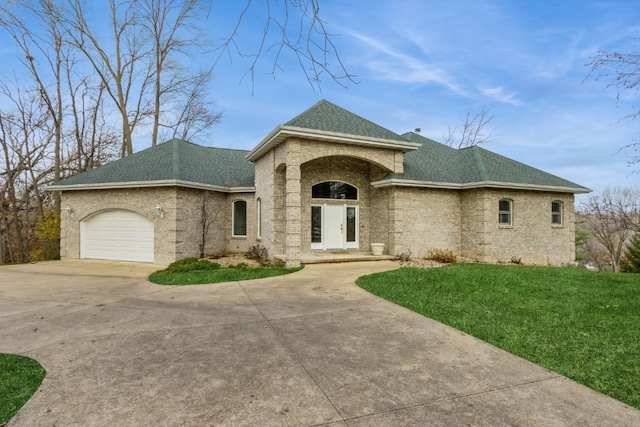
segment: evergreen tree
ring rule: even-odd
[[[636,233],[631,240],[631,241],[627,246],[624,259],[621,266],[621,271],[631,273],[640,273],[640,233]]]

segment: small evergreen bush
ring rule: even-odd
[[[636,233],[633,237],[630,242],[627,246],[624,258],[622,261],[620,269],[621,272],[630,273],[640,273],[640,233]]]

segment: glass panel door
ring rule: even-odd
[[[351,249],[359,247],[358,218],[358,207],[354,206],[327,204],[311,205],[311,249]]]

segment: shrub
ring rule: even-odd
[[[522,261],[521,258],[514,256],[512,256],[510,261],[512,264],[521,265],[522,265]]]
[[[235,265],[230,265],[229,268],[244,269],[250,269],[250,266],[246,263],[242,262]]]
[[[220,268],[219,264],[209,261],[205,259],[199,259],[195,257],[189,257],[177,261],[173,263],[168,266],[167,271],[174,272],[202,271],[207,270],[214,270]]]
[[[640,233],[636,233],[633,237],[630,242],[627,246],[624,259],[622,260],[621,267],[621,272],[630,273],[640,273]]]
[[[457,263],[457,257],[454,252],[450,250],[435,249],[428,252],[426,259],[442,263]]]
[[[60,259],[59,247],[60,248],[60,214],[54,210],[48,210],[44,212],[44,216],[38,216],[36,219],[32,236],[32,249],[29,254],[29,260],[33,262],[38,261]]]
[[[263,245],[257,244],[258,245],[251,246],[246,254],[246,258],[259,262],[263,266],[267,266],[269,259],[268,251]]]
[[[406,262],[410,261],[411,259],[412,252],[411,251],[409,248],[404,248],[403,250],[399,252],[396,256],[399,261]]]
[[[286,266],[286,262],[280,259],[274,259],[270,261],[269,261],[266,266],[274,268],[285,268]]]

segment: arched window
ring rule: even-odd
[[[339,181],[326,181],[313,185],[312,190],[312,199],[330,199],[353,200],[358,200],[358,189],[352,185]]]
[[[512,225],[512,215],[513,201],[509,199],[500,199],[499,202],[499,216],[498,225]]]
[[[234,237],[245,237],[247,234],[247,216],[246,218],[247,205],[246,201],[241,200],[237,200],[233,202],[232,230]]]
[[[551,221],[552,225],[562,225],[563,223],[563,203],[560,201],[553,201],[551,204]]]

